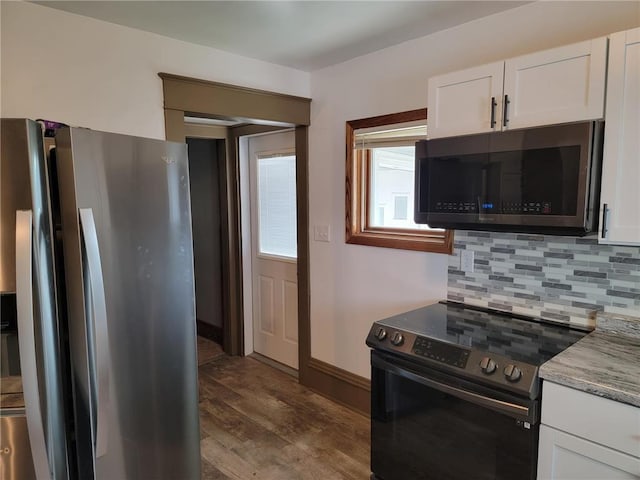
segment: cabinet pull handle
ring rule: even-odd
[[[608,210],[608,204],[604,203],[603,205],[602,222],[601,238],[603,238],[603,239],[607,237],[607,230]]]
[[[507,117],[508,111],[508,106],[510,102],[508,95],[505,94],[504,97],[503,117],[503,126],[506,127],[508,123],[508,115]]]
[[[496,97],[491,97],[491,113],[490,128],[492,129],[494,128],[496,124],[495,113],[495,109],[497,105],[495,98]]]

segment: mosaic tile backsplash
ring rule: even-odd
[[[640,316],[640,247],[599,245],[596,238],[581,238],[508,233],[455,231],[454,254],[449,257],[448,276],[448,300],[583,326],[595,327],[595,315],[602,311],[619,314]],[[474,271],[470,273],[460,270],[460,250],[474,251]]]

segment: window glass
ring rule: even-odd
[[[293,258],[297,257],[296,199],[296,172],[294,155],[282,155],[284,156],[258,157],[258,197],[259,219],[259,253]]]
[[[418,225],[413,220],[414,174],[414,146],[402,146],[400,147],[384,147],[371,149],[370,190],[370,207],[369,226],[374,227],[381,227],[401,229],[428,229],[427,225]]]
[[[346,160],[345,218],[346,228],[345,242],[354,244],[451,254],[453,247],[453,232],[440,229],[430,229],[427,225],[414,223],[414,193],[415,143],[427,136],[427,109],[408,111],[346,122],[347,153]]]
[[[394,220],[407,220],[408,216],[408,199],[407,195],[394,195]]]

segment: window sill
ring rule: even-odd
[[[346,243],[351,244],[419,251],[437,253],[452,254],[453,250],[453,231],[447,231],[442,237],[441,235],[430,237],[423,234],[397,233],[366,231],[363,232],[347,234]]]

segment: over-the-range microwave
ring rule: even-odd
[[[436,228],[533,233],[582,236],[597,230],[603,135],[603,121],[585,122],[420,141],[416,145],[415,204],[415,221]]]

